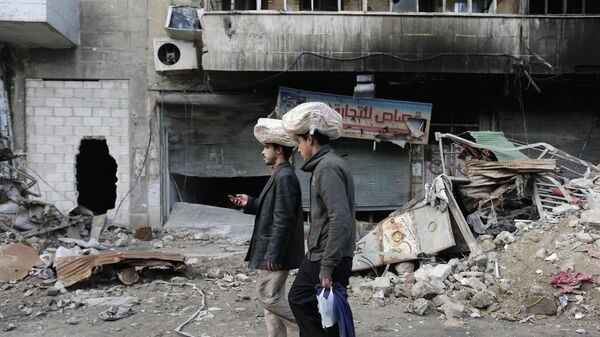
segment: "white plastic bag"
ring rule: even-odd
[[[262,144],[272,143],[277,144],[284,146],[291,147],[296,147],[297,143],[287,134],[282,125],[282,121],[277,119],[260,118],[254,128],[254,134],[256,139]]]
[[[335,312],[334,298],[334,294],[333,289],[330,289],[328,298],[325,297],[325,287],[317,297],[318,303],[318,307],[321,317],[322,324],[324,328],[328,328],[333,326],[337,322],[337,318]]]
[[[307,133],[313,135],[315,130],[331,139],[336,139],[342,136],[343,128],[343,119],[341,115],[326,104],[321,102],[306,102],[295,107],[282,116],[283,127],[289,135],[301,135]]]

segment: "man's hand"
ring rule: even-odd
[[[320,281],[321,285],[323,288],[327,288],[331,289],[332,287],[332,278],[330,277],[320,277]]]
[[[276,271],[281,269],[282,267],[282,265],[271,261],[267,261],[267,269],[271,271]]]
[[[236,196],[235,197],[231,196],[229,196],[230,200],[235,206],[240,207],[244,207],[247,205],[248,201],[248,196],[245,194],[236,194]]]

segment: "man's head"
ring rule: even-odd
[[[302,157],[305,162],[311,157],[318,152],[321,147],[329,144],[329,137],[322,134],[315,130],[312,136],[308,133],[296,136],[296,140],[298,141],[298,151]]]
[[[262,153],[265,164],[270,166],[277,165],[285,161],[289,161],[289,157],[290,158],[293,151],[293,148],[273,143],[265,143]]]

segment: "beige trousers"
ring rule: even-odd
[[[288,270],[276,271],[261,270],[257,280],[257,298],[259,303],[264,309],[264,311],[268,337],[287,337],[287,327],[296,331],[298,330],[294,317],[285,294],[285,286],[288,275]]]

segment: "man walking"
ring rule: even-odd
[[[296,143],[286,134],[281,125],[281,120],[260,118],[254,130],[255,137],[265,146],[262,152],[264,163],[272,167],[271,176],[262,191],[258,199],[240,193],[231,201],[236,205],[244,208],[245,213],[256,214],[254,229],[249,249],[245,259],[248,263],[249,268],[261,270],[257,281],[257,298],[264,310],[268,337],[287,337],[287,327],[296,327],[295,320],[285,296],[285,285],[289,270],[298,268],[304,254],[304,238],[301,193],[298,179],[289,161]]]
[[[343,159],[336,155],[329,144],[330,139],[341,137],[343,121],[341,116],[326,104],[317,102],[309,102],[297,106],[283,116],[283,127],[290,134],[294,134],[299,144],[298,150],[305,162],[302,171],[311,172],[310,211],[311,220],[308,238],[308,252],[302,262],[289,294],[289,301],[302,337],[339,336],[338,324],[326,329],[322,327],[320,315],[317,308],[315,285],[320,284],[324,288],[331,288],[334,281],[345,287],[348,286],[355,246],[355,202],[353,178]]]

